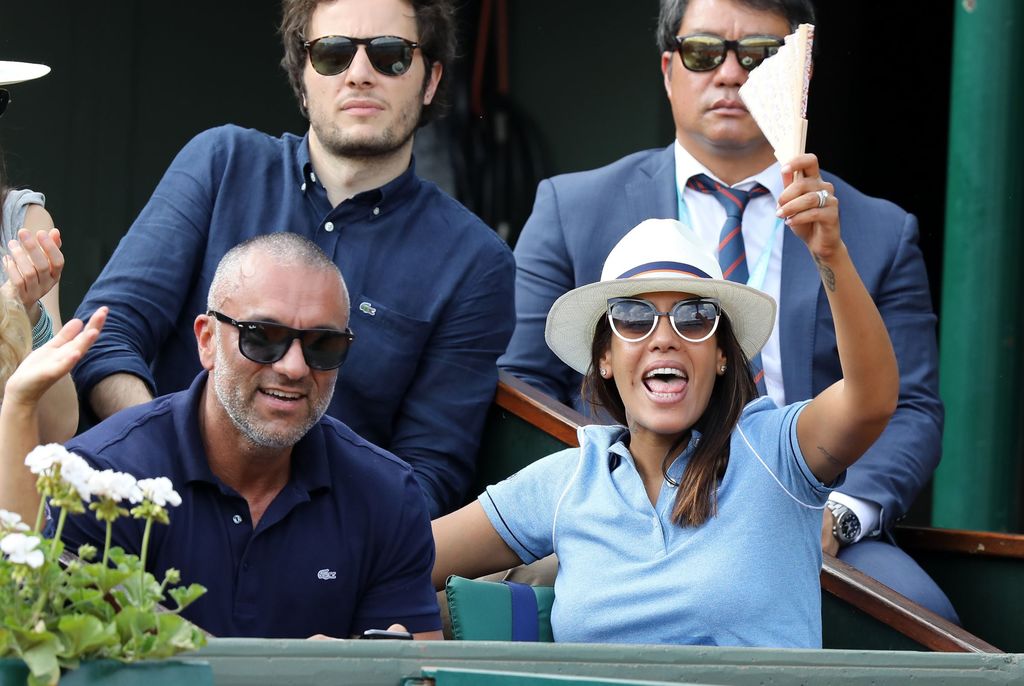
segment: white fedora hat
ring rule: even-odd
[[[586,374],[591,364],[591,351],[596,323],[606,312],[608,299],[657,292],[679,292],[718,299],[732,326],[741,348],[748,357],[753,357],[763,346],[772,332],[777,306],[772,297],[754,288],[724,279],[718,261],[689,237],[690,230],[674,219],[649,219],[638,225],[623,237],[608,255],[599,282],[585,285],[568,292],[555,301],[548,314],[545,333],[546,343],[560,359],[581,374]]]
[[[42,77],[51,71],[50,67],[42,64],[8,61],[0,61],[0,86],[4,86],[18,83]]]

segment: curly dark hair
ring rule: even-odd
[[[439,63],[448,71],[454,60],[456,52],[456,29],[455,10],[451,0],[406,0],[414,10],[418,33],[418,42],[425,61],[424,89],[433,63]],[[285,52],[280,63],[286,72],[303,116],[308,117],[308,112],[303,103],[304,90],[302,77],[307,57],[303,44],[308,39],[306,32],[317,5],[330,0],[282,0],[282,15],[279,31]],[[448,78],[443,75],[431,103],[423,108],[419,124],[423,126],[444,113],[449,106]]]

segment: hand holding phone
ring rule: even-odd
[[[362,639],[383,639],[412,640],[413,636],[411,632],[405,631],[374,629],[368,629],[363,632],[360,637]]]

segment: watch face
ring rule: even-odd
[[[834,532],[839,540],[845,543],[849,543],[856,539],[860,532],[860,522],[856,515],[850,510],[846,510],[838,516],[834,530]]]

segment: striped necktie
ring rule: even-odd
[[[725,186],[704,174],[698,174],[687,180],[687,187],[700,192],[713,195],[725,209],[727,216],[719,236],[718,255],[723,274],[726,279],[744,284],[748,281],[749,275],[742,232],[742,215],[749,200],[769,192],[764,186],[757,184],[749,192]],[[750,369],[760,394],[764,395],[766,391],[763,367],[760,354],[756,354],[750,362]]]
[[[718,249],[720,266],[726,279],[746,284],[749,277],[742,231],[742,216],[749,199],[768,193],[767,189],[759,184],[754,186],[750,191],[744,191],[726,186],[703,174],[698,174],[688,180],[687,187],[697,191],[713,195],[725,209],[727,216],[720,233]]]

